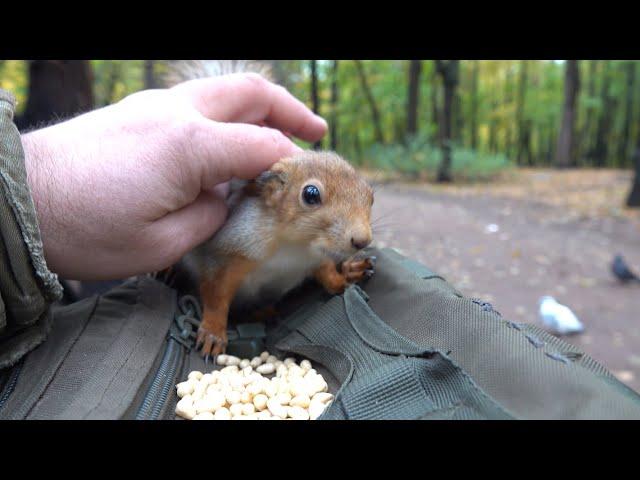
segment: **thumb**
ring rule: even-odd
[[[215,192],[203,190],[193,203],[166,215],[154,222],[150,234],[154,241],[161,244],[163,248],[157,249],[163,253],[159,261],[165,265],[158,268],[164,268],[177,262],[181,257],[194,248],[209,239],[222,225],[226,219],[227,209],[223,198]]]

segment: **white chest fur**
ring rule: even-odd
[[[314,271],[325,258],[313,253],[308,248],[292,245],[286,245],[277,250],[274,255],[257,269],[246,277],[235,298],[235,303],[243,304],[266,301],[274,301],[280,298],[286,293],[300,284],[308,277],[312,275]]]

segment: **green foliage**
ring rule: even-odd
[[[27,81],[27,66],[24,61],[16,60],[2,60],[0,66],[0,89],[9,91],[15,96],[17,103],[17,112],[20,113],[24,108],[26,102],[28,86]]]
[[[94,92],[97,106],[102,106],[117,102],[126,96],[144,88],[143,79],[143,61],[139,60],[91,60],[94,74]]]
[[[354,163],[363,167],[379,170],[400,173],[410,178],[435,179],[438,167],[442,157],[442,150],[432,145],[427,137],[423,135],[417,135],[407,141],[406,145],[398,144],[381,145],[377,144],[372,145],[361,159],[355,159]],[[455,181],[471,182],[491,180],[514,166],[503,154],[483,153],[459,146],[454,144],[452,148],[452,173]]]

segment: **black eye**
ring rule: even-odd
[[[319,189],[314,185],[308,185],[303,188],[302,195],[304,202],[309,205],[321,204],[321,197]]]

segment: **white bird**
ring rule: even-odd
[[[556,333],[563,335],[571,333],[576,333],[584,331],[584,327],[576,316],[567,306],[560,304],[551,296],[542,296],[539,302],[539,311],[540,317],[544,325]]]

